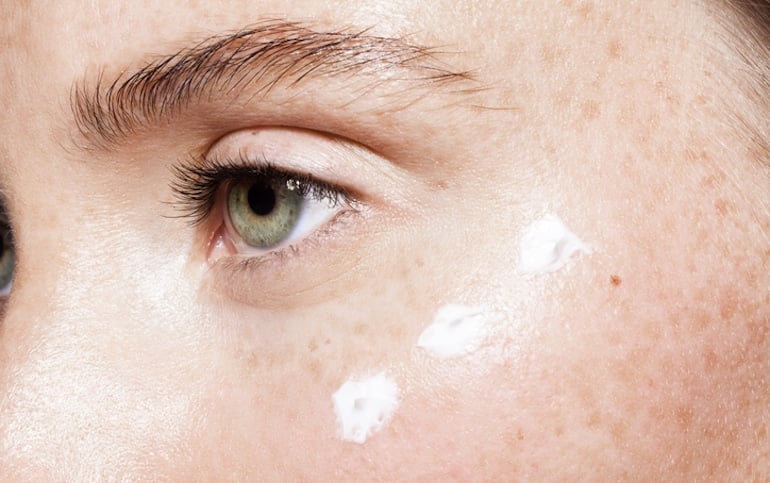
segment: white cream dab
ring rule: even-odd
[[[437,358],[445,359],[461,357],[470,353],[477,349],[486,335],[484,307],[470,307],[454,304],[449,304],[439,309],[436,314],[432,323],[421,334],[417,343],[418,347],[425,349]]]
[[[524,233],[520,242],[520,249],[519,270],[523,273],[545,273],[557,271],[562,268],[569,262],[573,255],[579,252],[590,254],[592,250],[567,228],[565,224],[556,216],[549,214],[529,226]]]
[[[389,379],[384,372],[374,375],[359,379],[351,379],[346,382],[336,391],[332,397],[338,425],[339,437],[343,440],[362,444],[372,435],[382,429],[385,424],[389,422],[398,406],[399,391],[396,383]]]

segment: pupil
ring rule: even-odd
[[[270,186],[263,183],[256,183],[249,189],[248,196],[248,202],[252,211],[258,215],[263,216],[270,214],[274,210],[276,203],[276,197],[274,189]]]

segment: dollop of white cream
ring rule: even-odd
[[[358,379],[347,380],[332,396],[338,427],[338,435],[343,440],[363,444],[369,437],[383,428],[391,419],[399,404],[399,389],[395,382],[388,378],[385,372]]]
[[[486,335],[486,323],[485,311],[484,307],[470,307],[454,304],[449,304],[439,309],[436,314],[432,323],[420,335],[417,345],[431,353],[435,357],[445,359],[461,357],[470,353],[477,349]]]
[[[534,223],[526,229],[520,241],[519,271],[523,273],[545,273],[557,271],[565,266],[576,253],[582,252],[588,254],[592,252],[591,248],[583,242],[573,233],[567,227],[557,216],[549,214]]]

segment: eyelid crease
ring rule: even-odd
[[[205,40],[196,45],[150,63],[131,74],[120,75],[112,81],[106,80],[102,71],[92,86],[82,81],[73,87],[70,102],[77,128],[86,139],[105,149],[118,144],[148,124],[177,113],[192,103],[229,93],[250,85],[257,96],[265,96],[282,83],[291,87],[311,77],[376,74],[378,80],[372,86],[391,80],[433,85],[473,79],[471,72],[453,70],[436,59],[442,52],[436,49],[412,44],[403,39],[368,35],[367,30],[355,31],[320,32],[299,23],[279,20],[266,20],[243,30]]]

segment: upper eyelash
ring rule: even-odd
[[[330,202],[334,206],[352,202],[352,197],[346,189],[319,180],[311,175],[292,172],[278,167],[264,158],[258,161],[244,156],[229,158],[221,160],[205,158],[197,162],[175,165],[171,168],[174,179],[170,185],[175,199],[174,206],[181,212],[180,217],[189,219],[192,225],[199,225],[207,219],[215,205],[217,194],[226,183],[245,178],[264,177],[292,183],[294,188],[301,196]]]
[[[8,213],[6,200],[3,193],[0,193],[0,231],[3,236],[7,237],[6,241],[13,243],[15,238],[14,235],[13,225],[11,223],[10,217]]]

